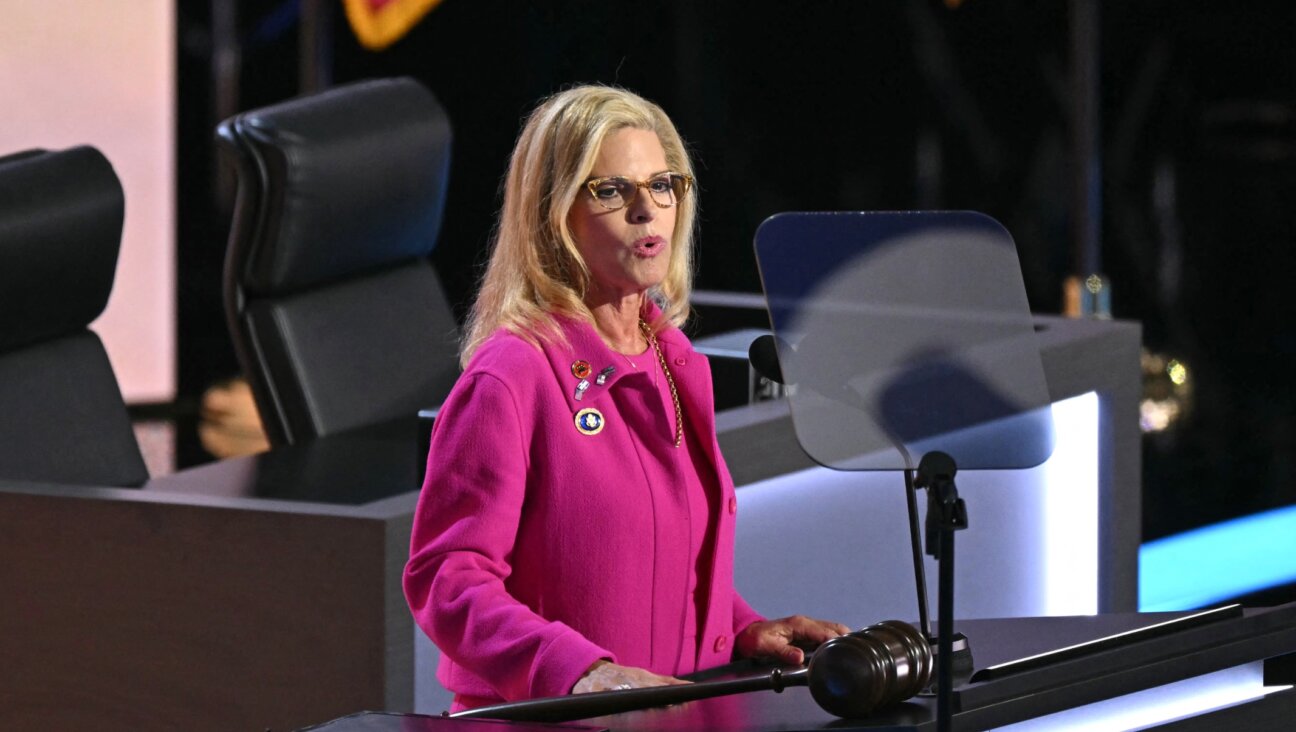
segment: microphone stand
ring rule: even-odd
[[[938,587],[938,646],[936,654],[937,732],[950,732],[952,721],[952,693],[955,658],[955,635],[953,631],[954,597],[955,532],[968,527],[967,506],[959,496],[953,479],[957,469],[953,459],[943,452],[931,452],[924,455],[918,468],[914,484],[928,490],[928,510],[926,520],[927,552],[938,561],[939,570]],[[966,662],[970,666],[971,660],[965,637],[962,644],[967,654]]]

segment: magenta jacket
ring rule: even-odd
[[[688,502],[667,468],[670,456],[656,451],[675,450],[673,415],[667,420],[649,375],[620,368],[598,386],[595,376],[607,365],[625,365],[588,324],[563,321],[570,344],[539,349],[501,330],[480,347],[441,409],[434,426],[427,476],[416,510],[403,590],[416,621],[443,653],[437,677],[448,689],[482,703],[567,694],[589,665],[601,658],[663,674],[684,673],[729,662],[736,633],[760,618],[732,587],[736,500],[733,483],[717,446],[709,364],[675,327],[658,337],[675,380],[686,425],[709,444],[712,475],[702,481],[721,490],[707,607],[697,620],[700,649],[694,654],[681,648],[690,569],[687,542],[663,541],[665,529],[689,524]],[[577,401],[573,362],[586,360],[593,370],[588,391]],[[576,414],[586,408],[602,414],[602,429],[593,435],[577,429]]]

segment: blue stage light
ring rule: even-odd
[[[1139,611],[1169,611],[1195,609],[1269,588],[1296,582],[1296,506],[1289,506],[1197,529],[1146,543],[1140,549]]]

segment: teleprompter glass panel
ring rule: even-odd
[[[960,469],[1030,468],[1049,458],[1053,443],[1050,402],[1014,242],[995,219],[973,212],[838,212],[780,214],[767,219],[756,232],[755,246],[798,440],[810,458],[827,467],[846,470],[914,469],[925,452],[937,450],[951,454]]]

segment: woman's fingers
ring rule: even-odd
[[[609,662],[604,662],[593,667],[577,682],[572,691],[573,694],[603,691],[623,690],[635,688],[644,688],[671,685],[685,684],[690,683],[674,677],[660,675],[638,667],[623,666]]]
[[[772,657],[791,664],[804,663],[804,653],[798,644],[813,647],[830,639],[849,632],[849,628],[843,624],[796,615],[769,621],[759,621],[750,625],[739,634],[737,644],[739,655],[746,657]]]

